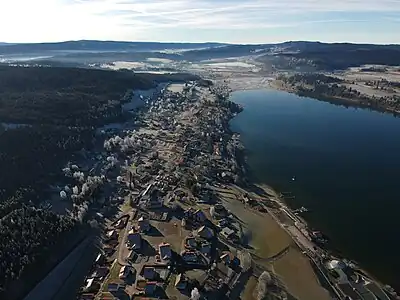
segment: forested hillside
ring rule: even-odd
[[[98,125],[118,117],[121,111],[119,101],[127,90],[136,88],[147,89],[154,86],[153,81],[145,76],[136,75],[132,73],[72,68],[34,68],[10,67],[2,66],[0,70],[0,122],[8,122],[28,124],[46,124],[79,126],[84,125]]]
[[[57,182],[57,177],[61,175],[61,169],[72,155],[83,148],[90,150],[96,127],[122,118],[121,105],[128,90],[153,88],[158,82],[171,80],[168,76],[162,75],[134,74],[130,72],[120,72],[71,68],[49,68],[39,67],[33,68],[0,66],[0,151],[0,299],[17,299],[16,294],[28,291],[39,278],[32,277],[35,266],[41,266],[52,257],[55,245],[60,244],[77,225],[76,221],[66,216],[59,216],[50,211],[39,209],[39,204],[46,196],[45,192],[49,185]],[[15,291],[22,281],[24,291]],[[174,75],[172,80],[180,80],[180,76]]]
[[[387,65],[400,65],[400,46],[382,45],[383,46],[374,45],[337,44],[321,44],[325,47],[309,47],[296,53],[279,54],[290,58],[307,60],[312,61],[315,66],[320,70],[329,70],[346,69],[350,67],[354,67],[368,64]]]

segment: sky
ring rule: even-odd
[[[86,39],[95,40],[186,42],[204,42],[209,41],[233,43],[269,43],[298,40],[333,42],[379,43],[381,44],[400,43],[400,0],[0,0],[0,42],[51,42]]]

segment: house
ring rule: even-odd
[[[125,266],[122,267],[119,273],[119,278],[123,280],[125,280],[131,273],[131,269],[130,267],[125,265]]]
[[[184,212],[184,217],[189,223],[193,223],[195,225],[202,225],[207,219],[205,213],[201,210],[195,210],[191,208]]]
[[[193,237],[187,237],[185,241],[185,248],[192,249],[198,248],[197,247],[197,242],[195,238]]]
[[[221,234],[221,235],[227,239],[231,239],[235,237],[235,231],[227,227],[226,227],[222,229]]]
[[[145,216],[144,218],[143,216],[139,218],[138,223],[138,227],[140,232],[144,233],[149,231],[150,229],[150,225],[149,221]]]
[[[153,280],[156,276],[156,272],[154,267],[147,267],[145,266],[143,270],[143,277],[146,279]]]
[[[240,261],[238,257],[237,257],[232,253],[228,251],[224,251],[220,257],[221,262],[225,264],[227,266],[231,266],[229,267],[235,268],[239,266],[240,265]]]
[[[154,294],[157,288],[157,282],[146,282],[146,285],[144,289],[145,291],[145,295],[148,295],[149,296]]]
[[[141,201],[144,202],[145,202],[145,206],[149,209],[154,209],[161,208],[163,205],[163,201],[162,197],[159,196],[160,191],[157,189],[155,189],[150,192],[150,196],[149,193],[143,194]]]
[[[175,288],[179,290],[185,290],[187,287],[188,283],[186,279],[182,273],[178,275],[177,276],[175,280]]]
[[[213,229],[211,229],[206,226],[203,226],[199,228],[197,232],[198,236],[199,236],[206,239],[211,239],[214,235],[214,234],[212,230]]]
[[[207,256],[211,253],[212,248],[211,243],[207,242],[203,242],[201,245],[200,250],[200,252]]]
[[[210,203],[212,200],[212,196],[211,194],[207,192],[204,192],[199,195],[198,194],[198,198],[199,198],[197,202],[200,203]]]
[[[113,248],[115,248],[118,244],[118,242],[119,244],[118,239],[114,239],[112,240],[106,240],[104,241],[108,244],[107,245]]]
[[[111,256],[115,251],[115,249],[111,247],[105,247],[104,249],[103,247],[104,254],[107,256]]]
[[[95,294],[91,293],[84,293],[86,294],[81,294],[79,300],[91,300],[95,299]]]
[[[163,206],[163,202],[162,198],[158,198],[150,197],[150,199],[151,200],[147,201],[146,206],[148,209],[154,209],[161,208]]]
[[[217,226],[221,228],[222,228],[226,227],[229,223],[227,219],[221,219],[218,223],[218,225]]]
[[[103,278],[108,274],[109,270],[107,267],[100,267],[96,269],[89,278]]]
[[[109,240],[114,240],[118,238],[118,232],[115,230],[111,230],[113,231],[109,231],[107,234],[108,241]]]
[[[137,250],[141,248],[142,243],[142,239],[140,233],[135,231],[134,229],[131,229],[128,234],[128,237],[127,242],[130,247],[134,250]]]
[[[120,221],[119,219],[115,225],[116,230],[117,229],[121,229],[125,227],[125,224],[124,219],[120,219]]]
[[[207,219],[206,215],[205,214],[202,210],[199,209],[195,211],[193,215],[194,220],[195,220],[200,223],[204,223]]]
[[[235,258],[235,257],[231,252],[227,251],[225,251],[220,257],[221,261],[226,265],[229,265]]]
[[[214,207],[215,210],[214,214],[216,219],[220,219],[224,217],[228,214],[225,208],[222,204],[215,204]]]
[[[87,283],[85,287],[84,288],[85,292],[86,291],[90,290],[93,285],[94,281],[94,278],[90,278],[92,279],[89,279],[86,281]]]
[[[138,255],[132,250],[130,251],[129,252],[127,258],[127,260],[132,262],[136,262]]]
[[[116,292],[123,288],[123,286],[117,283],[108,283],[107,287],[107,291],[110,292]]]
[[[184,251],[181,255],[183,260],[187,263],[197,263],[198,261],[198,254],[194,251]]]
[[[163,243],[159,245],[159,248],[160,258],[164,260],[170,260],[172,256],[172,253],[170,244],[166,243]]]
[[[221,261],[226,265],[229,265],[230,264],[231,260],[229,253],[223,253],[220,257]]]
[[[96,258],[95,263],[95,264],[100,266],[104,264],[106,261],[105,256],[101,253],[99,253]]]

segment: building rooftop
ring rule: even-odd
[[[345,263],[341,261],[337,260],[331,260],[327,265],[328,269],[332,269],[330,270],[337,269],[345,269],[346,267]]]
[[[213,229],[211,229],[206,226],[203,226],[198,229],[197,234],[201,237],[208,239],[212,238],[214,235],[213,231],[211,230]]]
[[[226,227],[222,229],[221,234],[225,236],[226,237],[228,237],[236,233],[235,232],[235,231],[230,228]]]
[[[166,260],[170,259],[172,257],[172,253],[170,244],[166,243],[163,243],[159,245],[159,251],[161,259]]]

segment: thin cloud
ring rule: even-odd
[[[293,28],[294,32],[298,27],[316,24],[329,24],[371,22],[378,23],[382,21],[398,24],[400,17],[400,0],[269,0],[86,0],[1,0],[0,21],[1,30],[0,39],[10,41],[31,38],[35,40],[60,40],[85,38],[102,39],[125,39],[136,40],[154,36],[158,38],[155,31],[168,30],[174,37],[176,32],[184,30],[198,31],[205,30],[217,32],[223,30],[235,29],[247,31],[265,29]]]
[[[307,15],[312,18],[322,13],[339,13],[344,12],[348,13],[391,12],[400,12],[400,1],[382,0],[378,1],[372,0],[339,0],[335,1],[327,0],[316,1],[312,0],[288,0],[262,1],[258,0],[248,1],[215,1],[205,0],[201,1],[177,0],[156,1],[142,0],[94,0],[80,3],[79,7],[91,15],[107,17],[123,24],[135,24],[135,19],[140,20],[139,24],[144,24],[152,27],[171,28],[185,26],[192,28],[228,28],[232,27],[255,28],[263,28],[295,26],[299,24],[314,22],[305,18],[304,22],[291,22],[289,18],[294,16],[299,17]],[[348,22],[352,20],[342,18],[338,21]],[[317,22],[332,22],[335,20],[327,21],[314,20]]]

